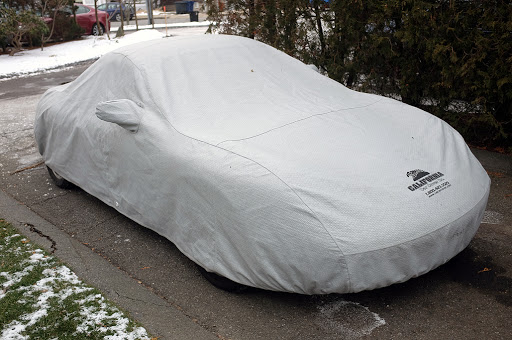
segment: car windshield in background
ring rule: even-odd
[[[88,8],[87,7],[78,5],[77,7],[78,7],[76,11],[76,14],[82,14],[89,13],[91,10]]]

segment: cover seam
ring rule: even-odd
[[[325,115],[336,113],[343,111],[355,110],[363,108],[369,107],[382,101],[385,98],[381,98],[381,99],[366,105],[359,106],[347,108],[339,109],[321,113],[311,115],[285,124],[254,135],[249,137],[239,139],[235,139],[225,140],[214,145],[218,146],[223,143],[230,142],[235,142],[247,140],[255,138],[263,135],[283,128],[306,120],[320,116]]]

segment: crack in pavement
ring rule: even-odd
[[[40,203],[45,203],[51,200],[64,196],[68,194],[68,192],[62,192],[64,193],[57,194],[54,196],[42,199],[39,203],[35,203],[35,205],[42,204]]]
[[[146,301],[147,300],[138,299],[124,295],[125,294],[121,294],[116,290],[113,291],[119,296],[117,297],[119,297],[128,299],[132,301],[145,303],[149,303],[152,305],[162,307],[167,307],[167,305],[165,304],[160,304],[152,302]]]
[[[42,237],[47,238],[51,243],[51,250],[50,254],[54,254],[57,249],[56,244],[56,243],[50,236],[46,235],[41,231],[36,228],[33,224],[22,222],[25,226],[29,226],[30,227],[30,231],[36,233]]]
[[[41,204],[45,203],[51,200],[64,196],[68,194],[68,192],[63,192],[58,194],[57,194],[54,196],[46,198],[39,199],[35,201],[31,201],[33,202],[29,205],[32,207],[41,206]]]

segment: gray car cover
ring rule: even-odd
[[[388,98],[353,91],[322,75],[292,57],[257,41],[233,36],[207,35],[198,37],[166,38],[128,46],[105,55],[71,83],[48,90],[41,99],[36,113],[35,138],[46,164],[65,178],[137,222],[171,240],[188,257],[206,269],[243,284],[270,290],[315,294],[356,292],[385,286],[418,276],[446,262],[466,247],[476,232],[487,203],[490,180],[459,134],[445,122],[423,111]]]

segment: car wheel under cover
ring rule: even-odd
[[[121,21],[121,14],[119,13],[117,13],[114,18],[115,21]]]
[[[239,293],[247,289],[248,287],[239,283],[233,281],[227,278],[212,272],[208,272],[203,268],[201,266],[197,265],[198,268],[203,277],[208,280],[211,284],[220,289],[230,292],[235,293]]]
[[[56,172],[51,169],[51,168],[47,166],[48,171],[50,176],[54,182],[57,186],[63,189],[67,189],[71,187],[72,185],[72,183],[68,181],[61,176]]]

